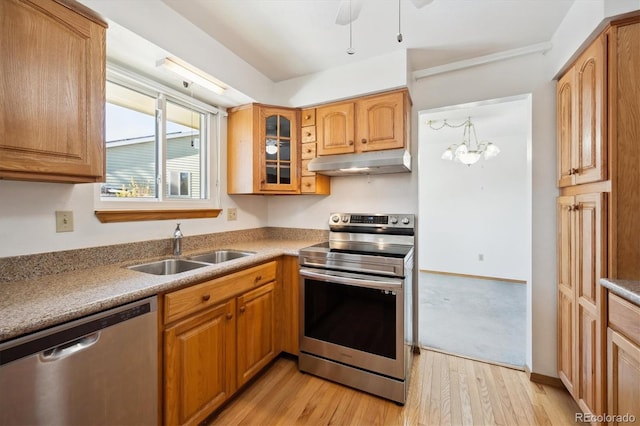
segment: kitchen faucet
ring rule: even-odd
[[[173,252],[174,256],[180,256],[182,253],[182,242],[183,234],[180,229],[180,223],[177,223],[176,229],[175,230],[173,234]]]

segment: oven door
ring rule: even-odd
[[[306,353],[399,379],[405,379],[404,358],[404,300],[403,279],[367,275],[301,267],[300,272],[300,320],[300,351]]]

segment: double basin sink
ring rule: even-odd
[[[137,265],[129,266],[128,269],[155,275],[171,275],[196,269],[252,255],[254,252],[234,250],[217,250],[207,253],[191,256],[185,259],[179,258],[173,258]]]

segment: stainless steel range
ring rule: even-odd
[[[413,304],[412,289],[414,242],[414,214],[365,214],[331,213],[329,220],[330,241],[300,250],[300,346],[299,369],[306,372],[404,404],[406,400],[413,345]]]

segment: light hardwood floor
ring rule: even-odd
[[[525,372],[483,363],[423,349],[414,359],[411,384],[407,404],[403,407],[383,399],[348,388],[298,371],[296,360],[281,357],[262,375],[221,410],[216,416],[209,419],[209,425],[525,425],[572,425],[578,408],[566,390],[530,382]]]

